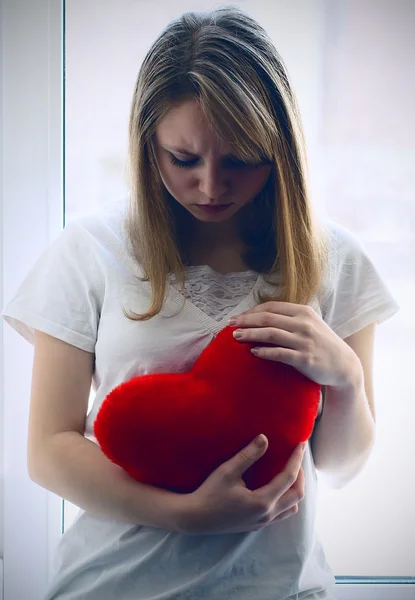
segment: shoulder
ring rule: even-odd
[[[68,230],[66,234],[71,240],[67,246],[72,247],[76,246],[76,251],[82,262],[89,261],[89,265],[81,265],[81,269],[87,269],[95,282],[95,287],[103,288],[110,278],[112,282],[120,278],[131,283],[136,281],[144,275],[141,263],[132,252],[126,229],[127,220],[129,215],[129,197],[126,196],[70,220],[65,228]],[[61,234],[65,235],[65,229]]]
[[[330,219],[325,219],[322,224],[324,230],[327,236],[329,254],[333,257],[336,256],[339,258],[348,255],[357,255],[365,253],[364,245],[358,236],[342,225]]]
[[[32,343],[34,339],[34,330],[40,330],[90,352],[94,349],[97,335],[98,325],[108,287],[112,285],[115,290],[119,289],[122,276],[126,273],[128,264],[124,259],[126,252],[122,234],[125,210],[125,202],[116,202],[80,216],[72,216],[63,229],[36,260],[12,298],[3,310],[2,314],[16,330]]]
[[[126,247],[124,231],[124,224],[127,211],[127,205],[125,201],[117,201],[89,211],[77,216],[72,214],[64,227],[37,261],[34,268],[34,275],[40,271],[59,272],[64,271],[74,279],[88,281],[93,288],[101,293],[108,275],[118,269],[132,268]]]
[[[351,279],[358,277],[364,270],[373,268],[372,262],[363,243],[358,236],[353,233],[347,228],[332,220],[326,219],[322,224],[323,229],[326,236],[327,244],[327,259],[325,275],[323,278],[324,286],[328,291],[339,285],[341,281],[346,281],[350,283]]]
[[[382,322],[394,314],[398,308],[397,304],[361,240],[353,233],[346,228],[331,220],[325,220],[324,225],[328,241],[327,263],[320,290],[320,306],[323,318],[338,335],[343,338],[347,337],[374,321]]]
[[[124,231],[128,208],[128,201],[125,197],[77,216],[72,214],[55,242],[55,248],[60,250],[63,255],[71,256],[74,261],[78,258],[82,262],[89,261],[94,267],[99,265],[111,268],[116,262],[128,263],[130,259],[127,250],[126,237]]]
[[[93,209],[78,216],[73,216],[70,221],[66,224],[62,234],[67,236],[76,238],[92,244],[95,242],[102,242],[106,240],[117,239],[122,243],[124,239],[123,229],[124,222],[127,212],[127,198],[122,198],[115,201]]]

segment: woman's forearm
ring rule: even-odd
[[[100,447],[77,432],[64,432],[55,435],[44,445],[29,473],[32,479],[38,484],[96,516],[142,525],[146,525],[181,532],[182,516],[186,506],[186,494],[179,494],[138,482],[132,478],[122,469],[110,461],[102,452]]]
[[[339,488],[343,486],[356,476],[367,460],[373,447],[375,439],[375,424],[365,392],[362,374],[351,381],[349,385],[339,389],[327,387],[324,410],[316,426],[312,436],[311,447],[316,468],[329,482],[332,487]]]

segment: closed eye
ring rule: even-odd
[[[225,163],[228,168],[257,168],[266,164],[271,164],[271,161],[264,161],[260,163],[249,163],[241,161],[234,159],[228,158]],[[171,161],[174,166],[181,168],[191,168],[197,164],[199,160],[198,158],[187,161],[182,161],[169,152],[169,156]]]
[[[189,168],[193,166],[197,163],[198,159],[194,159],[190,161],[182,161],[178,159],[172,154],[169,153],[170,159],[173,165],[174,165],[181,168]]]

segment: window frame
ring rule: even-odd
[[[39,0],[35,3],[14,0],[0,4],[0,38],[2,42],[2,54],[0,86],[0,123],[2,134],[0,141],[0,172],[3,176],[0,191],[0,213],[2,217],[3,248],[0,245],[0,289],[4,304],[12,295],[34,261],[60,232],[64,222],[64,128],[65,0]],[[0,365],[0,426],[3,432],[3,445],[0,449],[0,464],[3,476],[0,482],[0,504],[3,508],[3,520],[0,524],[0,554],[4,559],[4,573],[0,572],[0,600],[16,597],[41,597],[52,571],[53,557],[62,532],[63,504],[61,499],[33,483],[27,475],[26,460],[26,441],[33,349],[16,333],[0,322],[0,339],[2,358]],[[336,594],[339,600],[408,600],[413,599],[415,578],[366,578],[337,577]],[[24,565],[24,571],[19,573],[16,564]],[[23,167],[25,176],[18,176]]]
[[[2,231],[3,244],[0,279],[2,283],[2,307],[10,299],[36,258],[60,232],[63,226],[63,18],[63,3],[55,0],[39,0],[35,3],[14,0],[0,3],[1,69],[2,110],[0,114],[0,152]],[[41,598],[51,574],[54,551],[61,535],[59,516],[62,511],[62,500],[29,480],[26,463],[27,430],[33,348],[0,319],[2,366],[0,373],[0,413],[3,438],[2,478],[0,492],[3,508],[3,518],[0,540],[3,566],[1,595],[6,598]],[[16,569],[17,564],[22,565],[22,570]]]

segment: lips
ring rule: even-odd
[[[196,205],[202,212],[214,214],[215,213],[225,212],[231,205],[232,203],[231,204],[213,205],[206,204],[202,205]]]

